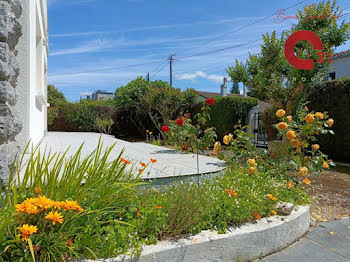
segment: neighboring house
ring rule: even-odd
[[[0,180],[6,180],[15,156],[18,152],[18,149],[23,149],[30,140],[35,145],[45,136],[47,129],[47,70],[48,36],[47,0],[7,0],[5,1],[0,1]]]
[[[92,93],[92,100],[98,101],[99,100],[106,100],[113,99],[114,97],[114,93],[108,92],[104,90],[98,90]]]
[[[330,67],[329,79],[333,80],[336,79],[343,77],[350,77],[350,50],[346,50],[348,51],[338,52],[340,53],[335,53],[332,58],[332,63]]]

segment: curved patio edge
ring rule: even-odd
[[[289,216],[275,216],[262,219],[254,223],[245,224],[238,228],[230,228],[229,233],[221,234],[211,231],[203,231],[196,235],[181,239],[177,241],[161,241],[155,245],[145,246],[140,256],[134,258],[123,256],[111,259],[87,260],[83,261],[96,262],[132,262],[136,261],[141,262],[165,262],[169,261],[184,262],[188,262],[235,261],[237,259],[243,261],[256,259],[276,252],[290,245],[302,237],[308,230],[310,225],[309,206],[297,206]]]

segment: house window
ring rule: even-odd
[[[336,78],[336,72],[333,72],[329,73],[329,80],[335,80]]]

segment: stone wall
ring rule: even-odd
[[[22,130],[22,124],[20,119],[14,108],[17,101],[16,91],[17,81],[19,74],[19,67],[17,59],[17,52],[16,48],[18,41],[22,34],[22,27],[18,20],[22,13],[22,10],[20,0],[0,0],[0,183],[6,180],[9,174],[12,163],[17,152],[18,152],[15,137]]]

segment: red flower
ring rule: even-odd
[[[181,118],[180,117],[177,121],[177,123],[179,126],[183,126],[183,119]]]
[[[165,126],[162,126],[161,130],[164,132],[169,132],[170,130],[170,129],[167,125],[163,125]]]
[[[211,106],[215,105],[215,100],[213,98],[209,98],[205,100],[205,102],[206,104]]]

